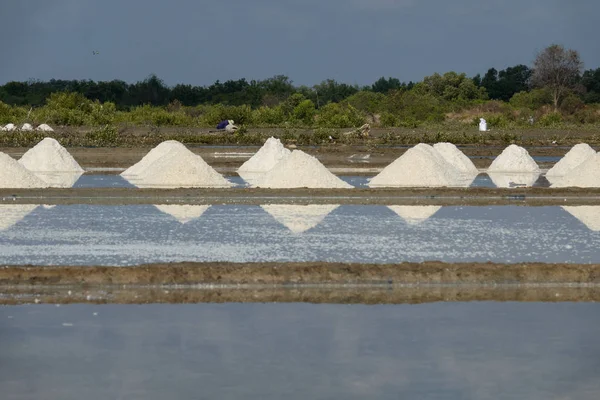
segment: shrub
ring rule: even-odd
[[[551,126],[555,126],[561,123],[562,121],[562,117],[560,113],[556,112],[551,112],[553,113],[546,114],[541,117],[538,122],[542,126],[548,127]]]
[[[317,125],[320,127],[329,127],[331,128],[340,127],[344,128],[362,126],[365,122],[364,116],[352,106],[346,104],[344,105],[336,103],[329,103],[321,108],[317,120]]]
[[[119,134],[117,129],[115,126],[105,125],[105,126],[95,129],[91,131],[86,135],[89,142],[91,146],[106,147],[116,146],[119,142]]]
[[[565,113],[571,115],[576,113],[576,112],[585,108],[584,102],[577,96],[573,94],[570,94],[562,100],[560,106],[560,110]]]
[[[314,103],[310,100],[306,99],[301,102],[294,108],[293,113],[293,118],[301,122],[305,125],[309,126],[313,124],[316,111]]]

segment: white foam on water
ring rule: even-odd
[[[552,184],[557,181],[556,177],[561,177],[584,162],[589,158],[596,154],[596,152],[592,147],[585,143],[581,143],[572,147],[566,155],[557,162],[545,175]]]
[[[283,159],[291,154],[290,150],[285,148],[279,139],[272,137],[270,137],[258,151],[249,159],[239,167],[238,172],[266,172],[270,170]]]
[[[479,172],[477,168],[469,158],[452,143],[447,143],[444,142],[440,143],[433,144],[433,148],[439,152],[445,160],[451,164],[462,173],[467,174],[472,174],[477,175]]]
[[[493,172],[487,172],[488,175],[496,187],[501,188],[529,187],[533,186],[539,177],[540,173],[515,173]]]
[[[600,206],[562,206],[563,209],[572,215],[580,221],[589,229],[593,231],[600,231]]]
[[[130,176],[137,175],[141,174],[144,170],[154,162],[166,154],[170,151],[174,149],[187,149],[183,144],[177,141],[173,140],[169,140],[161,143],[151,150],[137,163],[127,169],[120,174],[123,176]]]
[[[559,177],[550,187],[600,187],[600,154],[597,153],[590,157],[576,167],[567,172],[563,177]]]
[[[332,173],[314,157],[307,154],[299,150],[294,150],[291,154],[283,159],[278,163],[259,180],[254,186],[264,188],[344,188],[351,189],[353,186],[343,181]]]
[[[18,162],[4,153],[0,153],[0,188],[45,188],[49,186],[48,184],[36,176],[32,172],[28,170]]]
[[[46,124],[40,124],[36,129],[37,131],[50,132],[54,132],[54,129],[48,125]]]
[[[340,206],[338,205],[262,205],[261,208],[271,215],[276,220],[286,227],[292,232],[296,234],[305,232],[321,223],[326,216]]]
[[[0,231],[6,230],[13,226],[23,219],[35,209],[38,205],[12,205],[0,204]]]
[[[467,177],[451,164],[436,150],[432,146],[421,143],[409,149],[401,156],[385,168],[368,183],[368,187],[464,187],[469,186],[475,176]]]
[[[220,187],[225,188],[234,186],[234,184],[226,179],[209,165],[199,156],[184,147],[174,147],[161,157],[154,161],[130,182],[139,187],[170,188]]]
[[[29,170],[36,172],[71,172],[84,173],[83,169],[71,155],[59,142],[52,138],[45,138],[35,146],[29,150],[20,158],[19,163]]]
[[[532,173],[536,172],[540,172],[539,167],[527,151],[527,150],[522,147],[512,144],[503,150],[503,151],[492,163],[488,169],[488,172],[510,172],[521,173],[528,172]]]
[[[388,206],[388,208],[395,212],[399,216],[409,225],[417,225],[425,221],[434,215],[438,211],[443,207],[440,206]]]
[[[28,123],[25,123],[21,126],[20,130],[23,131],[32,131],[34,130],[32,125]]]
[[[0,129],[3,131],[14,131],[16,130],[16,126],[14,124],[10,123],[9,123]]]
[[[173,217],[182,224],[185,224],[193,220],[200,218],[210,207],[210,205],[166,205],[153,205],[160,211],[169,215]]]

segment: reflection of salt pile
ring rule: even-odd
[[[556,163],[546,174],[547,179],[552,183],[556,182],[563,176],[571,170],[579,166],[590,157],[596,154],[595,150],[585,143],[581,143],[572,147],[567,154]]]
[[[273,168],[280,161],[290,155],[291,152],[282,145],[279,139],[271,137],[265,143],[254,156],[253,156],[238,168],[238,175],[251,184],[257,183],[263,175],[265,173]]]
[[[488,172],[532,173],[539,173],[539,167],[527,151],[527,150],[519,146],[513,144],[504,149],[502,153],[494,160],[488,169]]]
[[[181,223],[184,224],[200,217],[211,205],[153,205],[162,212],[163,212],[172,216],[176,219]]]
[[[302,233],[318,225],[325,217],[340,205],[263,205],[262,208],[279,222],[285,226],[294,233]]]
[[[61,172],[55,173],[37,172],[33,172],[37,177],[41,179],[49,185],[49,187],[60,188],[72,188],[79,179],[84,172]]]
[[[35,129],[38,131],[48,132],[52,132],[55,130],[48,125],[46,124],[41,124]]]
[[[230,187],[234,185],[211,167],[199,156],[184,147],[175,147],[146,167],[139,175],[135,176],[135,180],[130,181],[139,187]]]
[[[314,157],[307,154],[299,150],[294,150],[291,154],[283,159],[278,163],[269,171],[265,173],[263,177],[258,180],[254,186],[265,188],[298,188],[302,187],[313,188],[354,188],[333,174],[322,164]]]
[[[595,154],[576,167],[567,172],[563,177],[558,179],[551,187],[600,187],[600,154]]]
[[[387,207],[393,211],[410,225],[415,225],[419,224],[423,222],[432,216],[443,207],[439,206],[389,206]]]
[[[488,172],[488,175],[496,187],[502,188],[521,187],[529,187],[533,186],[539,177],[539,173],[514,173],[492,172]]]
[[[368,186],[373,187],[428,187],[457,186],[468,186],[472,180],[473,176],[465,183],[465,177],[459,170],[446,161],[444,157],[431,146],[421,143],[409,149],[401,156],[385,168],[376,176],[371,179]]]
[[[45,138],[24,154],[18,162],[29,170],[39,172],[76,172],[80,173],[85,172],[65,148],[60,145],[59,142],[52,138]]]
[[[33,174],[11,157],[5,154],[0,152],[0,188],[43,188],[48,187],[48,184]]]
[[[6,230],[20,221],[37,207],[37,205],[0,205],[0,230]]]
[[[173,140],[169,140],[161,143],[145,155],[140,161],[121,173],[122,176],[128,176],[137,175],[141,173],[150,165],[171,150],[176,149],[186,149],[184,145],[177,141]]]
[[[572,215],[593,231],[600,231],[600,206],[562,206],[563,209]]]
[[[478,175],[478,170],[470,159],[463,153],[452,143],[437,143],[432,146],[436,150],[442,155],[442,157],[456,168],[462,173],[467,174],[471,174]]]

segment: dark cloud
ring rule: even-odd
[[[530,64],[537,51],[554,42],[579,50],[588,67],[598,67],[600,60],[593,29],[600,4],[591,0],[580,0],[569,4],[556,0],[509,0],[494,3],[471,0],[448,1],[442,0],[332,0],[328,1],[224,0],[217,2],[186,0],[139,0],[123,1],[32,0],[5,2],[1,5],[0,46],[3,58],[0,67],[0,81],[57,78],[138,80],[154,72],[168,83],[208,84],[218,79],[223,80],[243,77],[260,79],[279,74],[289,75],[298,84],[313,84],[329,77],[350,83],[369,84],[382,75],[398,77],[403,80],[420,80],[425,74],[454,70],[473,75],[491,67],[502,68],[520,63]]]

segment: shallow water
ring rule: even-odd
[[[486,303],[440,303],[408,305],[215,304],[169,305],[42,305],[0,307],[0,389],[5,400],[36,399],[57,400],[80,399],[283,399],[512,399],[563,399],[594,400],[600,398],[600,366],[597,337],[600,326],[600,304],[587,303]]]
[[[539,207],[505,206],[468,207],[343,205],[299,206],[290,205],[250,206],[219,205],[205,206],[164,206],[140,205],[118,206],[75,205],[41,206],[0,205],[0,263],[10,264],[71,265],[132,265],[158,262],[207,261],[257,262],[316,261],[382,263],[434,260],[453,262],[535,262],[600,263],[600,206],[582,207]]]

